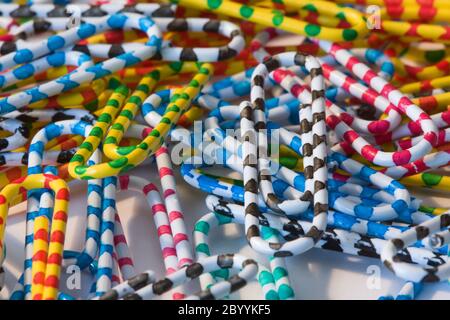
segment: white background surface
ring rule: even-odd
[[[313,249],[300,256],[288,258],[288,268],[291,282],[295,290],[297,299],[376,299],[381,295],[396,294],[404,282],[395,278],[381,263],[378,259],[358,257],[320,249]],[[142,195],[129,191],[118,193],[117,207],[134,260],[137,271],[154,270],[159,277],[163,277],[164,269],[158,240],[150,209]],[[7,288],[3,289],[2,296],[7,297],[22,268],[24,256],[25,206],[22,204],[11,209],[7,223],[6,234],[7,257],[5,262]],[[66,237],[66,250],[80,250],[83,245],[85,234],[86,196],[86,183],[77,181],[70,183],[71,194],[70,211]],[[211,231],[211,254],[230,253],[239,253],[257,259],[267,265],[267,259],[254,253],[248,246],[244,237],[243,226],[233,224]],[[183,181],[176,168],[179,195],[184,212],[188,231],[192,232],[195,221],[208,212],[204,202],[205,194],[193,188]],[[419,299],[450,299],[450,284],[444,283],[426,285]],[[233,298],[248,299],[263,299],[259,285],[255,281],[233,296]],[[379,289],[368,289],[367,284],[368,279],[367,268],[373,264],[381,267],[381,285]],[[129,173],[145,177],[160,186],[155,164],[148,164],[135,169]],[[87,273],[83,273],[82,289],[78,291],[62,290],[74,296],[86,297],[92,278]],[[435,195],[426,201],[430,204],[437,203],[450,205],[450,200],[440,198]],[[197,291],[198,285],[189,286],[190,290]],[[63,271],[62,285],[66,284]]]

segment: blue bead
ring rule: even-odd
[[[237,96],[243,96],[249,93],[250,91],[250,83],[248,82],[241,82],[233,85],[233,90]]]
[[[366,58],[368,62],[373,63],[375,63],[377,59],[381,56],[382,56],[382,52],[378,50],[372,49],[367,49],[365,55]]]
[[[58,125],[54,123],[50,123],[52,124],[47,125],[44,129],[46,139],[49,141],[54,138],[61,136],[63,129],[61,125]]]
[[[403,200],[399,199],[401,200],[395,200],[391,205],[397,214],[401,213],[408,209],[408,207],[407,203]]]
[[[233,200],[241,202],[244,202],[244,191],[243,187],[234,185],[231,188],[232,196]]]
[[[301,154],[301,152],[302,142],[300,138],[296,136],[294,136],[289,145],[291,149],[295,151],[296,153]]]
[[[141,112],[142,112],[144,116],[151,112],[153,109],[153,108],[150,103],[145,103],[141,105]]]
[[[147,46],[153,46],[159,49],[160,48],[162,43],[162,39],[154,35],[152,35],[148,41],[146,43]]]
[[[369,179],[372,174],[377,173],[374,170],[366,166],[363,166],[361,169],[359,174],[361,178],[367,181],[371,181]]]
[[[125,67],[127,67],[138,63],[141,62],[140,59],[139,59],[133,55],[134,54],[130,52],[118,56],[115,58],[126,61],[125,62]]]
[[[187,177],[192,178],[195,176],[190,172],[195,169],[193,165],[192,164],[184,163],[183,163],[180,169],[180,171],[182,176],[189,176]]]
[[[0,114],[3,114],[11,112],[16,110],[17,108],[11,104],[9,103],[8,103],[7,99],[3,99],[1,100],[0,101]]]
[[[33,167],[29,167],[27,171],[28,175],[37,174],[42,173],[41,167],[39,166],[35,166]],[[36,213],[35,216],[38,216],[38,213]]]
[[[26,259],[25,262],[25,268],[31,268],[32,264],[32,259]]]
[[[28,64],[21,66],[13,70],[13,73],[16,78],[21,80],[26,79],[30,77],[34,74],[35,70],[33,66],[34,65]]]
[[[392,76],[394,74],[395,68],[393,64],[391,63],[385,63],[381,66],[380,70]]]
[[[333,179],[329,179],[328,181],[328,185],[329,189],[336,190],[341,186],[344,185],[344,182],[337,180]]]
[[[116,29],[121,29],[123,28],[128,17],[123,14],[114,14],[108,18],[107,23],[111,28]]]
[[[65,39],[58,35],[52,35],[54,36],[50,36],[47,41],[47,45],[48,49],[52,51],[63,48],[65,45]]]
[[[85,54],[81,54],[77,62],[78,66],[79,66],[86,62],[91,61],[92,61],[91,57]]]
[[[327,99],[331,100],[331,101],[335,102],[335,101],[337,94],[338,91],[336,87],[330,87],[332,88],[327,89],[325,94]]]
[[[47,61],[51,66],[56,67],[61,66],[65,64],[65,53],[63,52],[56,52],[46,57]]]
[[[147,18],[141,18],[138,20],[139,28],[141,31],[145,32],[154,25],[154,22],[150,19],[146,17]]]
[[[343,196],[343,194],[339,192],[329,192],[328,198],[329,200],[330,206],[332,206],[333,207],[337,199]]]
[[[79,121],[75,123],[72,128],[73,134],[81,135],[82,136],[86,136],[86,128],[89,124],[83,121]]]
[[[299,191],[304,192],[305,190],[305,181],[304,176],[299,174],[300,175],[295,176],[293,183],[294,184],[294,188]]]
[[[396,189],[405,189],[405,187],[399,182],[395,180],[392,180],[392,181],[388,186],[386,190],[388,192],[392,194],[394,193]]]
[[[40,208],[39,211],[39,216],[45,216],[49,218],[50,219],[53,212],[53,208]]]
[[[83,269],[89,266],[93,259],[93,258],[88,255],[87,253],[83,252],[78,255],[76,264],[81,268],[79,269]]]
[[[103,68],[103,64],[101,63],[99,63],[91,67],[86,68],[87,73],[88,72],[91,72],[95,74],[95,79],[98,79],[106,76],[112,73],[108,70]]]
[[[78,30],[77,31],[77,36],[78,34],[79,38],[84,39],[89,37],[95,34],[96,30],[96,29],[95,25],[89,23],[85,23],[80,25]]]
[[[45,169],[45,173],[50,173],[54,175],[57,175],[58,173],[57,167],[50,165],[48,165]]]
[[[334,223],[337,228],[340,228],[346,230],[351,230],[352,226],[357,222],[356,218],[347,214],[336,212],[334,216],[335,218],[335,223]]]
[[[30,103],[42,100],[47,98],[49,97],[45,94],[39,91],[39,87],[35,87],[26,91],[32,98],[31,97]]]
[[[78,83],[71,80],[70,79],[70,74],[66,74],[68,75],[63,76],[56,80],[56,82],[64,85],[62,92],[63,90],[63,92],[67,91],[71,89],[77,88],[79,85]]]
[[[17,64],[20,64],[32,61],[33,57],[33,54],[31,50],[27,49],[21,49],[16,52],[13,59]]]
[[[371,188],[367,187],[363,187],[363,189],[361,193],[361,197],[364,198],[369,198],[373,197],[374,194],[378,192],[378,190],[376,189]]]
[[[355,213],[356,216],[361,218],[367,220],[373,215],[373,208],[367,207],[361,204],[357,204],[354,209]]]
[[[212,87],[214,90],[218,90],[223,89],[227,87],[232,85],[232,81],[230,77],[229,77],[222,80],[218,81],[214,83],[213,83]]]
[[[245,76],[248,78],[250,78],[253,73],[253,72],[255,68],[252,68],[245,71]]]
[[[29,157],[33,152],[39,155],[40,156],[42,156],[44,149],[44,145],[42,141],[38,141],[38,142],[31,144],[29,148]],[[36,167],[29,167],[28,170],[28,174],[37,173],[41,173],[42,171],[40,167],[38,166],[39,167],[34,166]],[[40,196],[36,196],[37,199]]]
[[[384,238],[385,234],[387,231],[388,227],[383,225],[379,223],[369,222],[367,226],[367,232],[368,236],[375,237],[382,239]]]
[[[289,185],[283,181],[281,180],[276,180],[274,181],[273,182],[273,188],[275,192],[279,197],[283,196],[283,194],[288,187]]]
[[[28,244],[32,243],[34,238],[34,234],[28,234],[30,235],[26,235],[25,239],[25,243]]]

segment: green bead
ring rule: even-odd
[[[103,131],[102,129],[98,127],[94,127],[89,134],[89,136],[94,136],[100,138],[103,136]]]
[[[304,8],[301,8],[307,11],[314,12],[318,12],[317,8],[312,4],[308,4],[302,7]]]
[[[272,290],[270,290],[270,291],[266,293],[265,299],[268,300],[279,300],[279,297],[276,291]]]
[[[294,292],[291,287],[285,284],[282,284],[279,288],[278,290],[279,296],[281,300],[285,300],[289,298],[293,298],[294,296]]]
[[[356,30],[350,29],[344,29],[343,32],[343,36],[344,40],[349,41],[351,41],[357,38],[358,34]]]
[[[426,206],[423,206],[423,205],[419,207],[419,211],[420,211],[427,213],[431,213],[431,215],[434,211],[434,208]]]
[[[229,269],[219,269],[221,270],[217,270],[210,273],[215,277],[224,279],[228,279],[229,277]]]
[[[272,283],[274,283],[274,281],[273,277],[271,273],[265,270],[264,270],[259,273],[258,282],[263,286]]]
[[[83,142],[80,146],[80,148],[89,150],[91,152],[93,151],[93,147],[91,143],[87,141]]]
[[[425,54],[425,58],[430,62],[438,62],[444,58],[445,56],[445,50],[437,50],[435,51],[426,51]]]
[[[125,155],[126,155],[130,153],[137,148],[134,146],[126,146],[118,148],[118,150],[117,150],[119,154],[124,156]]]
[[[158,130],[154,129],[154,131],[153,129],[149,135],[151,136],[158,137],[160,136],[160,132]]]
[[[179,71],[181,70],[183,66],[183,62],[182,62],[176,61],[178,62],[173,62],[169,64],[169,67],[173,70],[177,72],[181,72]]]
[[[340,12],[336,14],[336,18],[340,19],[341,20],[346,20],[346,18],[344,12]]]
[[[113,89],[113,90],[120,86],[121,84],[121,83],[118,79],[114,78],[110,78],[110,79],[108,83],[108,88]]]
[[[208,0],[207,3],[207,4],[209,8],[214,10],[215,9],[219,8],[221,6],[222,2],[222,0]]]
[[[111,121],[112,120],[110,115],[106,113],[101,114],[98,118],[98,121],[101,122],[110,123]]]
[[[98,106],[98,99],[96,99],[92,101],[84,105],[84,106],[87,110],[92,112],[97,110]]]
[[[167,124],[171,124],[171,122],[169,118],[165,117],[164,117],[162,118],[161,118],[160,122],[163,123]]]
[[[189,86],[197,88],[198,86],[199,88],[199,83],[198,81],[194,79],[195,80],[192,80],[190,81]]]
[[[202,67],[199,69],[199,73],[201,74],[208,75],[210,73],[209,70],[209,69]]]
[[[173,105],[169,107],[168,107],[166,111],[167,112],[179,112],[180,110],[180,109],[177,105]]]
[[[117,93],[119,93],[126,97],[126,95],[127,97],[129,93],[129,89],[126,86],[122,85],[118,87],[115,91]]]
[[[296,158],[288,157],[280,157],[280,164],[290,169],[294,169],[295,168],[297,163],[297,159]]]
[[[134,96],[130,97],[128,101],[129,103],[133,103],[137,105],[140,105],[142,102],[141,98],[137,96]]]
[[[243,18],[247,19],[251,17],[254,11],[255,10],[251,7],[244,5],[240,8],[240,14]]]
[[[224,225],[232,222],[232,218],[226,216],[218,213],[214,213],[219,223],[219,225]]]
[[[318,25],[312,24],[308,24],[305,28],[305,33],[306,31],[307,35],[313,37],[319,35],[321,31],[321,27]]]
[[[117,144],[117,139],[115,137],[109,136],[111,137],[107,137],[104,142],[104,144]]]
[[[176,101],[180,98],[180,94],[176,93],[177,94],[174,94],[170,100],[170,103],[172,103]]]
[[[132,112],[128,110],[124,110],[120,112],[120,116],[122,116],[128,118],[130,120],[132,120],[134,116]]]
[[[439,184],[442,179],[442,176],[430,173],[423,173],[422,175],[422,179],[426,186],[434,186]]]
[[[272,271],[275,281],[277,281],[282,278],[287,276],[287,272],[284,268],[280,267],[277,267]]]
[[[261,237],[265,240],[273,236],[274,234],[274,232],[272,228],[264,226],[262,226],[261,229]]]
[[[272,23],[274,26],[278,26],[281,25],[284,19],[284,16],[280,13],[276,13],[272,18]]]
[[[79,175],[83,175],[87,170],[87,166],[80,166],[82,165],[78,166],[75,169],[75,173]]]
[[[111,127],[112,129],[117,130],[123,132],[124,132],[124,128],[122,124],[118,123],[115,124]]]
[[[111,106],[117,108],[119,107],[119,103],[118,100],[114,99],[110,99],[109,101],[108,99],[107,106]]]
[[[84,163],[85,161],[84,157],[83,156],[79,154],[75,154],[71,159],[70,162]]]
[[[122,157],[117,159],[116,159],[108,163],[111,167],[116,169],[124,166],[128,163],[128,159],[126,157]]]
[[[149,76],[153,79],[157,81],[161,80],[160,79],[160,72],[157,70],[153,70],[153,71],[149,73]]]
[[[207,244],[202,243],[202,244],[197,245],[195,249],[196,252],[200,252],[205,254],[209,256],[210,256],[210,252],[209,247]]]
[[[143,142],[141,143],[136,147],[143,150],[147,150],[149,147],[147,143]]]
[[[200,232],[206,235],[208,234],[210,229],[210,225],[206,222],[204,221],[200,221],[195,224],[194,231]]]
[[[145,84],[141,84],[139,85],[138,85],[136,89],[145,93],[146,94],[148,94],[150,90],[148,86]]]

